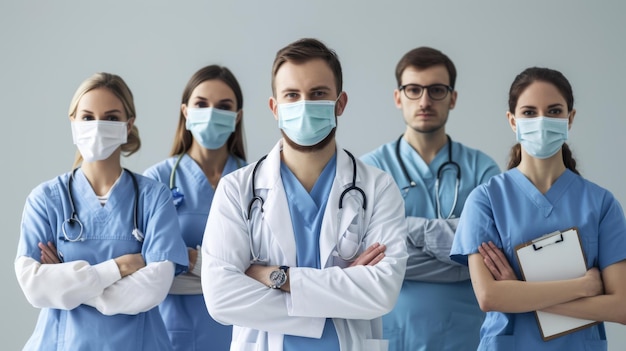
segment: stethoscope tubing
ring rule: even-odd
[[[452,215],[457,204],[461,177],[461,167],[457,162],[453,161],[452,154],[452,141],[449,135],[446,135],[448,147],[448,160],[438,167],[435,187],[436,209],[438,218],[444,218],[441,214],[441,210],[439,188],[440,180],[446,167],[451,166],[456,170],[455,194],[452,207],[446,218],[447,219],[451,218]],[[395,150],[396,158],[397,158],[401,169],[410,187],[414,187],[418,184],[412,180],[409,174],[400,152],[400,144],[404,133],[396,140]]]
[[[62,225],[62,229],[65,240],[71,242],[84,241],[83,234],[84,227],[78,216],[73,196],[72,187],[72,183],[74,179],[74,175],[78,168],[75,168],[70,174],[67,185],[68,196],[72,213],[71,213],[70,217],[65,220]],[[139,192],[137,179],[133,173],[124,167],[123,170],[129,174],[132,180],[134,189],[134,200],[133,223],[134,228],[131,233],[138,241],[142,242],[144,238],[143,233],[138,228],[138,214]],[[66,230],[66,224],[73,225],[74,223],[78,223],[80,227],[80,233],[74,238],[69,237]]]
[[[356,158],[348,151],[344,149],[344,150],[351,160],[353,164],[353,175],[351,185],[342,192],[339,198],[338,205],[340,211],[343,207],[343,200],[345,195],[352,191],[356,191],[361,194],[363,200],[362,207],[363,211],[365,211],[367,206],[367,198],[365,192],[360,187],[356,186],[357,168]],[[255,165],[252,172],[252,176],[250,184],[251,188],[252,196],[248,205],[247,219],[249,223],[252,221],[252,209],[257,200],[260,204],[260,211],[263,212],[264,200],[262,196],[256,193],[255,181],[257,172],[262,162],[266,159],[268,155],[263,155]],[[356,258],[360,247],[364,239],[363,233],[358,233],[359,241],[354,252],[350,257],[344,257],[339,250],[339,237],[337,240],[337,254],[342,260],[350,261]],[[252,233],[249,233],[249,241],[252,258],[252,261],[264,262],[268,260],[260,258],[260,251],[258,254],[254,252]]]

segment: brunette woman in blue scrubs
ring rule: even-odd
[[[458,226],[450,258],[469,265],[474,290],[482,309],[488,312],[482,327],[479,350],[607,350],[605,330],[602,323],[543,342],[533,311],[537,310],[589,320],[626,323],[626,221],[622,207],[610,192],[580,176],[566,140],[575,116],[572,88],[567,80],[560,72],[550,69],[532,67],[517,76],[510,89],[508,121],[520,144],[514,147],[508,171],[491,179],[487,184],[479,186],[469,196]],[[573,227],[578,227],[589,270],[582,278],[542,282],[522,282],[514,250],[516,246],[545,234]]]
[[[216,187],[221,177],[245,165],[245,152],[243,142],[243,98],[241,89],[234,75],[226,67],[211,65],[198,70],[190,79],[183,93],[178,124],[170,157],[146,170],[145,175],[166,184],[170,187],[177,210],[183,237],[188,248],[190,267],[189,272],[176,277],[169,294],[160,307],[174,350],[186,351],[199,350],[229,350],[233,327],[220,324],[213,320],[208,312],[203,298],[200,278],[202,257],[199,249]]]

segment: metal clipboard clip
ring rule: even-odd
[[[563,233],[560,231],[556,231],[551,233],[550,233],[543,236],[539,238],[532,240],[534,250],[537,251],[543,248],[543,247],[559,243],[564,241]],[[548,241],[547,243],[543,243],[544,241]],[[541,241],[541,246],[537,243],[540,243]]]

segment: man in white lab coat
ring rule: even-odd
[[[226,176],[220,181],[208,219],[202,247],[202,284],[207,307],[213,318],[222,323],[235,325],[231,350],[387,350],[387,341],[382,339],[381,316],[392,309],[398,296],[406,266],[406,227],[403,199],[392,178],[384,172],[366,165],[338,146],[335,140],[336,118],[344,112],[348,98],[342,87],[341,66],[335,52],[316,39],[301,39],[278,51],[273,65],[272,94],[269,105],[283,136],[265,158]]]

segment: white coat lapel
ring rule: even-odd
[[[362,199],[358,191],[351,191],[344,196],[343,201],[343,207],[341,218],[338,218],[340,197],[343,191],[352,185],[354,164],[351,159],[344,150],[337,146],[337,168],[336,175],[331,190],[326,207],[320,235],[320,257],[323,268],[333,264],[332,255],[335,249],[339,236],[344,234],[355,216],[359,214],[359,207],[362,203]],[[353,240],[344,240],[341,244],[344,251],[352,253],[358,239],[354,238],[348,238]],[[359,176],[357,170],[357,186],[359,186]],[[350,246],[350,241],[355,243]]]
[[[286,258],[287,262],[277,262],[278,257],[270,257],[270,264],[286,264],[292,266],[296,266],[296,248],[293,228],[289,213],[290,213],[284,188],[280,176],[280,154],[282,146],[280,140],[270,152],[264,162],[259,168],[257,178],[257,189],[267,189],[267,196],[263,204],[264,216],[272,236],[267,238],[270,240],[275,239],[280,247],[283,254]]]

